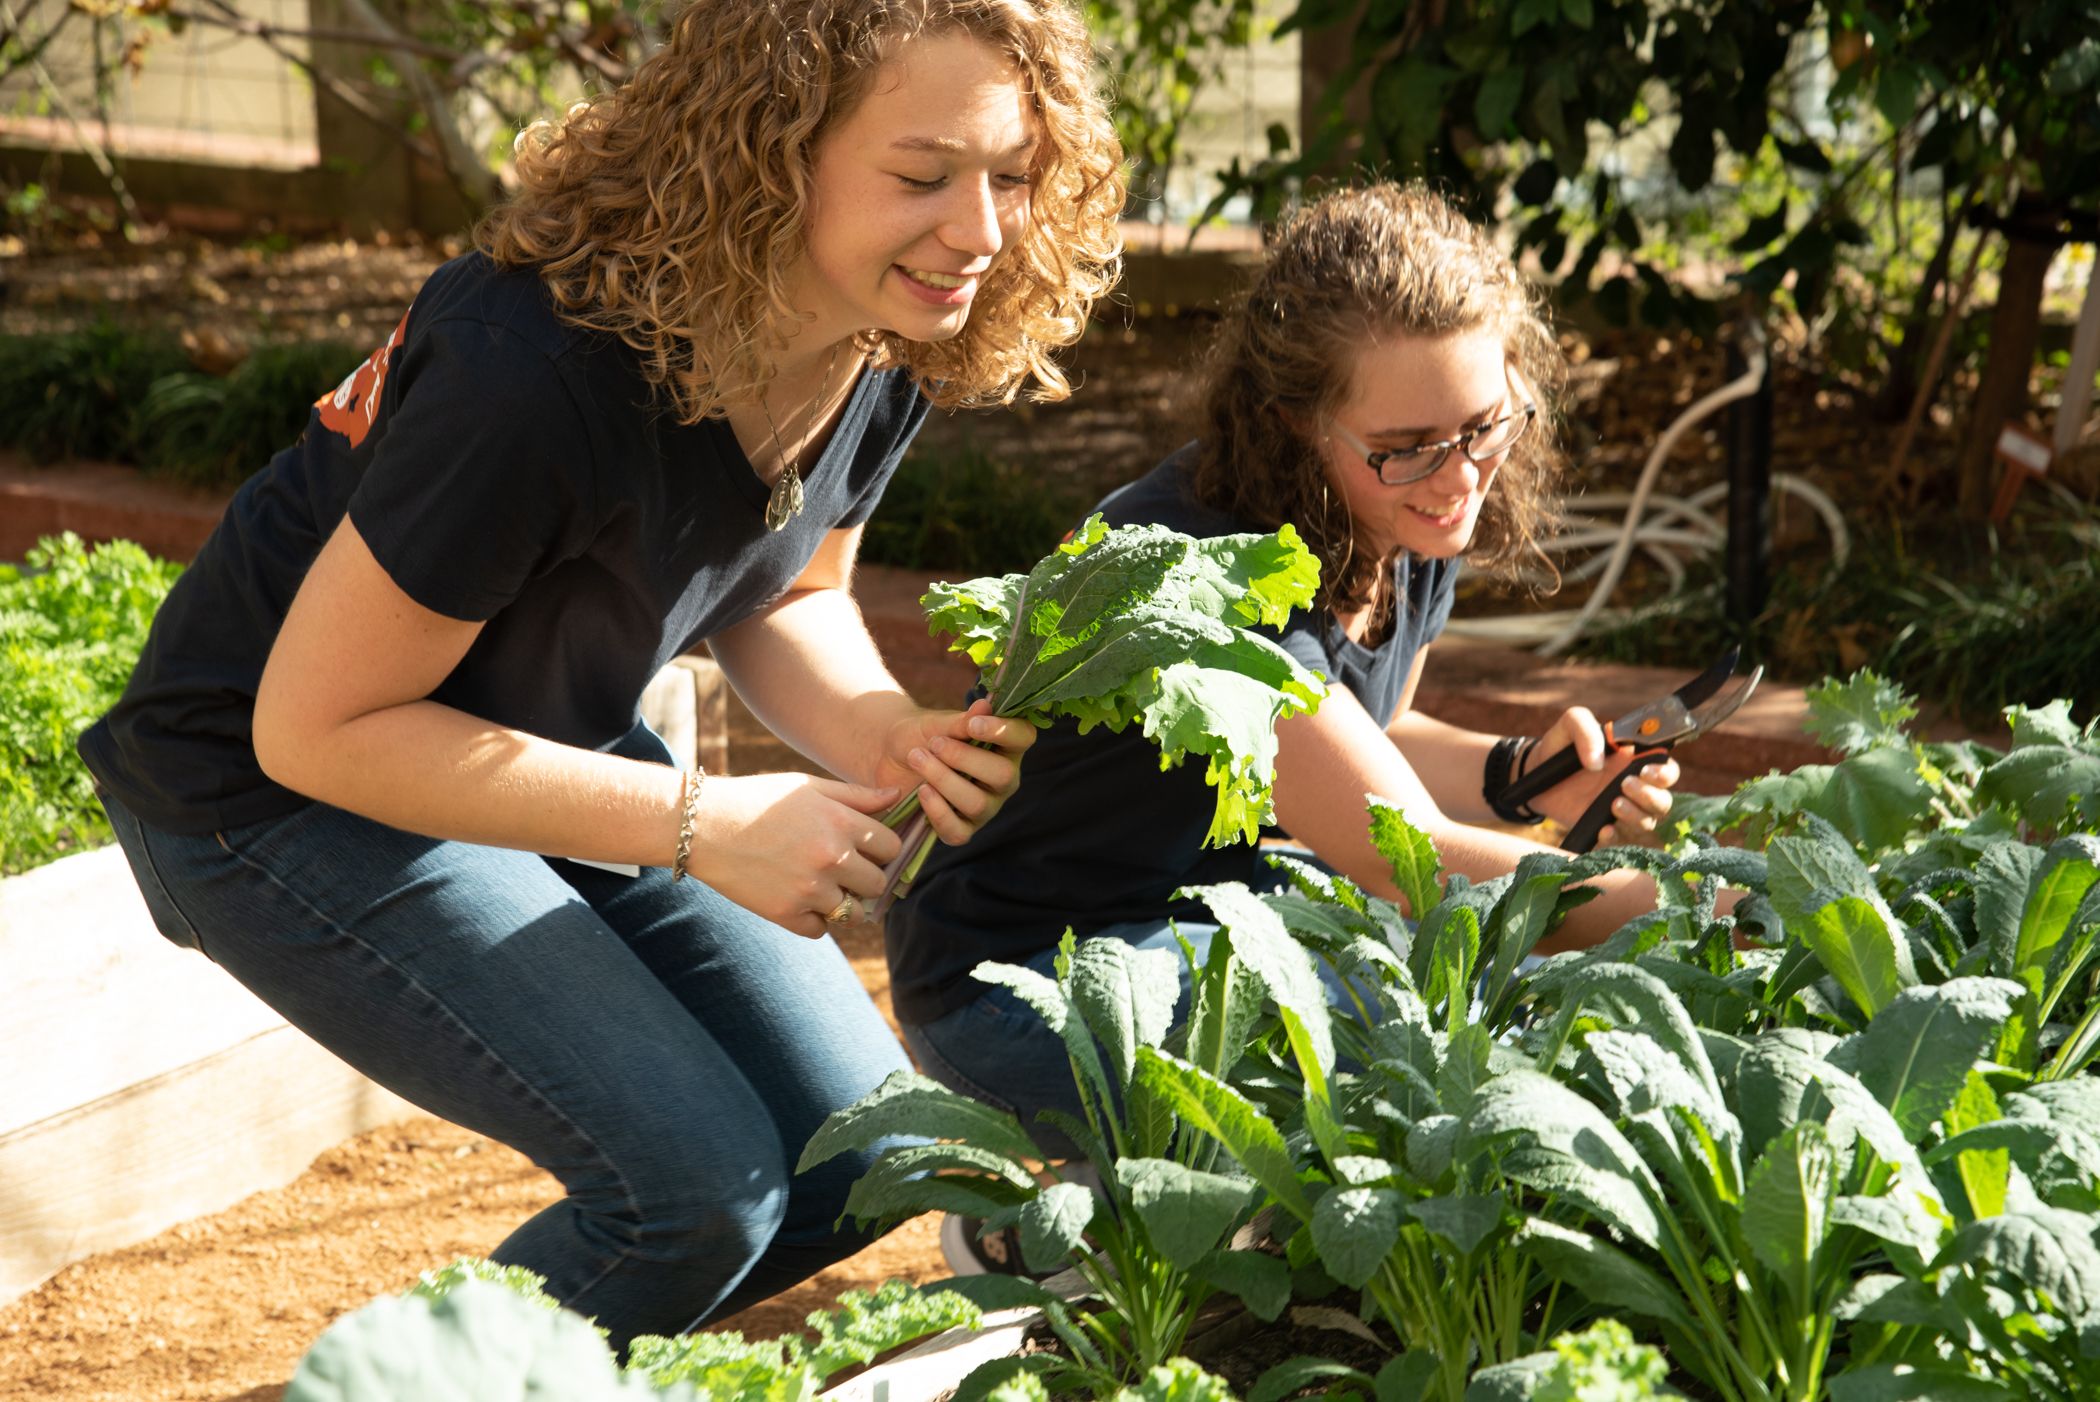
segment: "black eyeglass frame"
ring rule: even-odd
[[[1473,453],[1473,443],[1516,420],[1523,420],[1521,425],[1507,443],[1501,444],[1490,457],[1508,452],[1529,430],[1538,413],[1536,402],[1527,401],[1514,411],[1454,437],[1401,449],[1374,450],[1343,425],[1330,420],[1329,428],[1341,437],[1355,453],[1361,456],[1384,486],[1401,486],[1427,479],[1441,469],[1453,448],[1462,451],[1468,460],[1479,465],[1484,460]],[[1428,466],[1413,474],[1395,479],[1386,476],[1385,464],[1396,458],[1415,458],[1434,453]]]

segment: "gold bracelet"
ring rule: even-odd
[[[694,770],[682,773],[681,792],[681,824],[672,871],[674,882],[687,876],[698,802],[706,774],[704,766],[695,765]]]

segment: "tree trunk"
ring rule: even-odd
[[[2059,244],[2036,239],[2030,232],[2011,232],[1996,304],[1993,311],[1983,373],[1970,409],[1968,426],[1958,463],[1960,478],[1960,508],[1963,515],[1978,521],[1989,515],[2000,472],[1992,451],[2005,421],[2018,418],[2027,401],[2040,321],[2040,304],[2045,276]]]
[[[1884,380],[1871,403],[1871,412],[1877,421],[1888,423],[1899,421],[1908,412],[1918,391],[1920,363],[1939,318],[1938,292],[1947,281],[1953,251],[1962,223],[1962,214],[1950,204],[1943,228],[1943,235],[1925,271],[1897,342],[1888,350],[1888,366]]]
[[[1331,86],[1350,68],[1356,34],[1368,10],[1368,0],[1354,6],[1346,17],[1300,31],[1299,145],[1301,152],[1311,153],[1322,130],[1334,114],[1334,104],[1327,100]],[[1335,174],[1352,169],[1360,159],[1365,133],[1371,129],[1370,76],[1367,71],[1340,95],[1339,104],[1348,132],[1326,163],[1325,173]]]

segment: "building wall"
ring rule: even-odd
[[[190,23],[177,35],[161,24],[115,18],[100,22],[63,0],[16,0],[25,35],[33,42],[64,15],[58,34],[43,53],[43,65],[64,101],[56,104],[36,74],[25,65],[0,78],[0,136],[17,141],[73,146],[73,131],[63,109],[100,136],[94,85],[98,68],[114,70],[108,96],[111,150],[128,156],[196,161],[203,164],[292,169],[318,164],[312,84],[303,72],[262,41],[217,27]],[[308,27],[308,0],[233,0],[244,18],[297,31]],[[282,40],[282,47],[308,58],[309,46],[301,40]],[[136,73],[126,71],[120,60],[135,47]]]

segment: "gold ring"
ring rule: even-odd
[[[846,921],[858,911],[858,902],[851,893],[846,893],[826,917],[825,924],[838,924]]]

